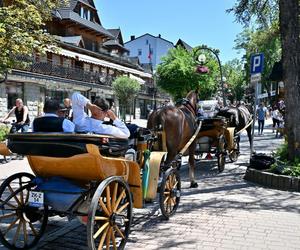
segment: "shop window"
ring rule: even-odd
[[[6,85],[7,97],[7,108],[10,109],[14,107],[15,106],[15,102],[17,98],[19,98],[23,99],[23,84],[19,83],[10,83]]]

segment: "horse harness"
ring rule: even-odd
[[[195,115],[193,116],[197,116],[197,111],[195,106],[194,108],[190,101],[189,99],[185,98],[183,98],[179,103],[184,106],[191,112]]]

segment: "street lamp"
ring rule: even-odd
[[[199,46],[195,48],[195,53],[199,51],[200,50],[207,50],[214,54],[217,59],[220,72],[220,79],[222,94],[224,108],[227,105],[226,100],[224,88],[224,81],[222,69],[221,63],[218,55],[214,50],[204,46]],[[201,66],[202,65],[203,65],[206,59],[205,55],[200,54],[197,58]]]

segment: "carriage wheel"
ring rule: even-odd
[[[159,199],[161,212],[165,219],[167,219],[176,212],[177,209],[180,201],[181,187],[181,183],[179,174],[177,170],[173,168],[169,168],[164,174],[163,179],[161,185]]]
[[[0,240],[4,246],[10,249],[26,249],[31,248],[37,244],[46,227],[48,218],[48,210],[47,206],[40,208],[35,208],[28,205],[29,192],[32,187],[28,184],[36,177],[28,173],[18,173],[11,176],[4,181],[0,187]],[[24,187],[24,189],[20,190],[17,189]]]
[[[104,244],[107,249],[124,249],[126,243],[128,238],[132,217],[132,200],[128,185],[124,181],[122,177],[109,177],[100,183],[94,195],[89,209],[87,227],[88,247],[93,250],[98,249],[103,249]]]
[[[240,138],[238,135],[238,137],[234,139],[234,143],[233,147],[234,146],[232,150],[229,153],[229,158],[231,161],[232,162],[236,162],[240,153],[240,148],[239,144]]]
[[[223,172],[225,167],[226,154],[225,153],[225,140],[223,136],[221,136],[219,140],[218,151],[217,156],[218,168],[219,172]]]

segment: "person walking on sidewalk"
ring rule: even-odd
[[[263,135],[264,125],[267,115],[267,108],[263,105],[265,104],[261,103],[260,104],[257,110],[258,127],[258,135]]]

